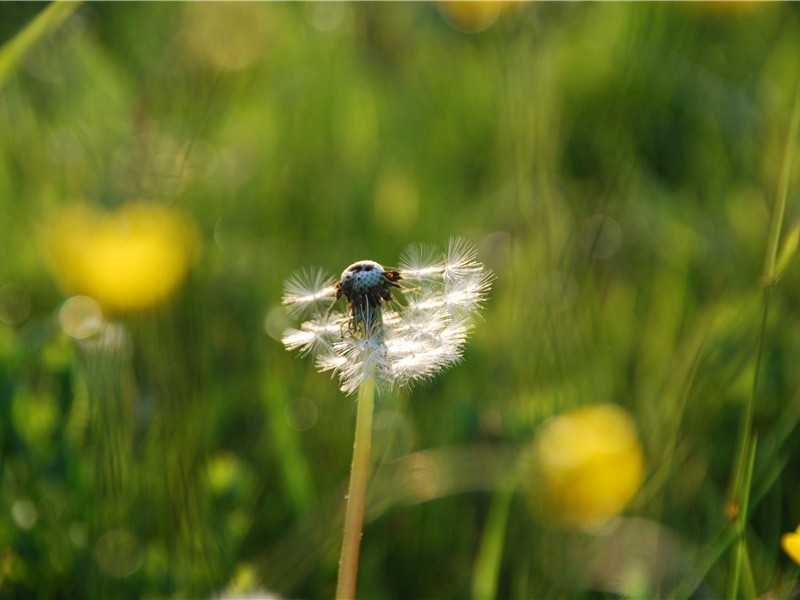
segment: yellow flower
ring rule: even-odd
[[[495,22],[501,13],[510,9],[517,9],[520,3],[501,0],[441,0],[438,4],[441,13],[450,26],[459,31],[467,33],[475,33],[485,30]]]
[[[639,489],[644,475],[644,451],[638,438],[634,422],[626,411],[614,405],[594,405],[580,408],[550,419],[543,425],[534,442],[532,459],[534,474],[530,489],[532,501],[543,516],[554,519],[564,525],[591,527],[600,525],[623,510]]]
[[[69,206],[57,214],[45,228],[43,243],[49,263],[59,283],[69,293],[91,295],[103,308],[113,311],[125,311],[141,309],[157,303],[168,297],[184,279],[197,244],[197,234],[193,223],[184,213],[172,208],[141,202],[132,202],[111,213],[104,213],[91,206],[84,204]]]
[[[790,558],[797,563],[800,564],[800,526],[793,532],[784,534],[781,539],[781,545],[783,549]]]
[[[756,10],[759,10],[771,4],[762,0],[711,0],[713,1],[690,2],[685,4],[685,9],[704,12],[712,16],[729,16],[733,17],[744,16]]]

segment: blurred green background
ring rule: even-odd
[[[612,597],[636,590],[644,596],[723,596],[732,578],[729,484],[736,466],[737,429],[753,384],[763,307],[763,265],[800,70],[800,6],[794,3],[154,3],[0,4],[0,598],[331,597],[335,584],[342,504],[351,456],[355,403],[309,360],[285,352],[279,337],[290,321],[280,305],[284,279],[313,264],[335,274],[359,258],[394,265],[406,244],[466,237],[498,277],[462,363],[426,385],[380,398],[377,406],[373,505],[362,543],[359,596],[366,598],[469,598],[488,538],[499,540],[492,575],[498,597]],[[64,329],[63,308],[72,291],[48,253],[49,223],[76,201],[113,213],[136,200],[189,214],[197,235],[188,274],[171,297],[141,310],[104,311],[103,337],[77,338]],[[647,460],[646,480],[617,529],[587,532],[562,528],[531,513],[523,493],[508,493],[509,474],[545,418],[593,402],[624,406],[637,425]],[[756,437],[744,590],[786,595],[799,570],[780,549],[780,536],[800,525],[797,424],[800,413],[800,272],[792,264],[770,296],[754,417]],[[797,164],[793,164],[784,229],[800,218]]]

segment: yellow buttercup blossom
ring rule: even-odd
[[[784,534],[781,539],[781,546],[786,553],[792,560],[798,564],[800,564],[800,526],[793,532]]]
[[[685,4],[685,9],[703,12],[713,16],[729,16],[733,17],[749,15],[753,11],[769,7],[771,3],[765,2],[762,0],[710,0],[712,1],[691,2]]]
[[[509,10],[518,8],[519,3],[502,0],[442,0],[438,4],[441,13],[450,26],[459,31],[467,33],[477,33],[488,28],[496,21],[500,14]]]
[[[533,468],[530,495],[538,511],[546,518],[551,518],[565,525],[588,527],[600,525],[623,510],[638,491],[644,476],[644,453],[632,418],[622,408],[612,405],[594,405],[576,409],[546,421],[535,439],[531,461]]]
[[[197,245],[196,228],[188,216],[177,209],[141,202],[125,204],[114,212],[106,213],[86,204],[73,205],[62,210],[50,221],[44,232],[43,244],[51,267],[61,286],[69,293],[91,296],[105,309],[113,311],[127,311],[141,309],[155,304],[167,298],[184,279]]]

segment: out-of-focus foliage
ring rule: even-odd
[[[279,340],[288,322],[280,301],[285,278],[311,263],[335,273],[360,258],[389,263],[405,245],[464,236],[498,277],[462,363],[426,387],[380,398],[376,414],[374,486],[362,548],[358,595],[372,598],[465,597],[481,554],[499,597],[583,597],[595,593],[723,595],[731,578],[730,480],[735,467],[738,422],[752,389],[763,302],[762,268],[800,69],[800,7],[791,3],[88,3],[37,33],[36,41],[10,63],[0,94],[0,494],[0,597],[206,597],[258,593],[320,598],[333,594],[344,489],[352,446],[354,407],[313,364],[286,353]],[[800,153],[794,152],[778,281],[770,293],[754,418],[757,445],[747,531],[748,584],[757,594],[788,594],[798,574],[780,539],[800,522],[797,421],[800,417],[800,281],[790,232],[800,216]],[[625,409],[643,447],[645,478],[622,515],[589,532],[527,510],[528,493],[515,493],[522,457],[549,417],[601,402]],[[0,53],[31,25],[48,6],[6,2],[0,5]]]

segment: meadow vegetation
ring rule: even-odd
[[[286,352],[280,338],[293,323],[281,301],[286,278],[312,264],[334,274],[364,258],[391,267],[407,244],[469,239],[497,278],[460,362],[425,385],[380,394],[375,403],[372,464],[358,579],[359,598],[742,597],[797,595],[800,511],[800,269],[794,260],[800,217],[800,153],[795,152],[800,114],[800,6],[795,3],[414,3],[1,3],[0,18],[0,598],[331,597],[334,593],[357,402],[310,361]]]

